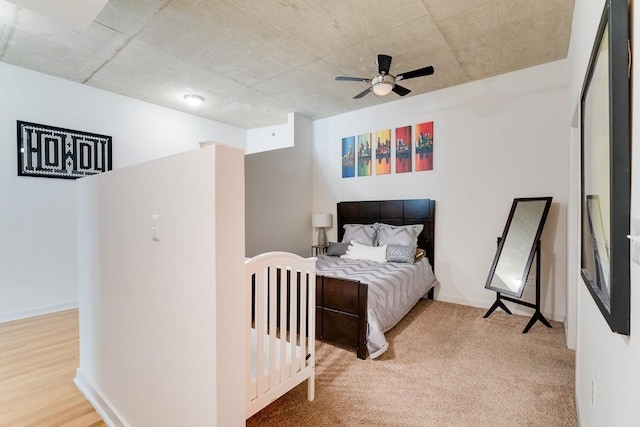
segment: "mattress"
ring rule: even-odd
[[[254,380],[257,376],[257,364],[258,360],[257,349],[257,332],[253,327],[251,330],[251,338],[252,348],[251,354],[252,368],[251,375]],[[268,376],[270,365],[270,345],[269,334],[264,334],[264,351],[263,358],[264,374]],[[280,369],[281,361],[281,342],[279,338],[275,338],[275,365],[276,369]],[[286,365],[291,364],[291,344],[286,341]],[[300,346],[296,346],[296,357],[300,357],[301,354],[301,350]],[[297,367],[297,371],[301,368]]]
[[[423,258],[414,264],[393,262],[381,263],[369,261],[345,259],[321,254],[318,258],[316,265],[316,275],[356,280],[368,284],[368,322],[366,342],[368,352],[371,358],[376,358],[385,352],[389,346],[384,334],[401,320],[411,309],[437,282],[428,258]]]

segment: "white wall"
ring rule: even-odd
[[[213,140],[244,149],[246,142],[246,130],[190,115],[6,64],[0,62],[0,190],[2,197],[0,211],[0,322],[77,305],[76,197],[74,180],[17,177],[17,158],[16,121],[20,120],[113,136],[113,161],[116,168],[196,148],[199,141]]]
[[[304,117],[295,113],[288,113],[288,121],[286,124],[270,126],[252,129],[247,129],[247,141],[246,154],[251,154],[284,148],[294,147],[295,143],[295,131],[296,117],[298,117],[298,125]]]
[[[515,197],[553,196],[553,204],[543,235],[542,312],[553,319],[563,320],[565,314],[566,250],[566,215],[568,192],[569,133],[565,116],[568,87],[566,59],[539,66],[314,122],[314,212],[336,212],[335,202],[350,200],[429,198],[436,199],[435,271],[440,283],[436,299],[489,308],[496,294],[483,288],[495,253],[496,239],[502,233],[512,201]],[[341,138],[384,129],[416,124],[434,121],[434,171],[341,179]],[[534,300],[534,286],[528,286],[524,297],[530,301]],[[327,232],[331,241],[337,234],[335,226]],[[524,308],[520,311],[530,316],[531,310]]]
[[[577,314],[576,385],[576,402],[581,427],[602,426],[637,426],[640,419],[640,341],[638,335],[640,321],[640,266],[631,262],[631,335],[627,337],[612,333],[581,278],[578,269],[571,271],[577,284]],[[572,112],[579,105],[580,93],[605,0],[576,0],[572,26],[572,35],[569,53],[571,87],[569,96],[570,102],[569,108]],[[632,206],[631,217],[640,217],[640,173],[635,166],[640,164],[640,136],[632,130]],[[632,128],[640,122],[640,111],[639,98],[635,93],[632,98]],[[569,246],[569,255],[573,264],[579,266],[580,251],[578,244]],[[630,1],[632,21],[638,22],[640,13]],[[579,230],[579,216],[575,215],[568,227]],[[635,65],[632,72],[632,80],[640,79],[640,70]],[[640,37],[639,29],[632,26],[632,40]],[[579,162],[579,152],[572,152],[572,163]],[[596,385],[595,406],[592,402],[592,383]],[[640,56],[640,51],[633,42],[633,56]],[[572,198],[579,197],[579,188],[572,188]]]
[[[152,426],[235,426],[244,425],[245,374],[244,337],[238,333],[246,324],[243,308],[248,290],[241,285],[244,280],[244,155],[243,150],[224,146],[212,146],[175,155],[79,180],[78,193],[80,316],[80,364],[75,382],[110,425]],[[159,214],[159,241],[152,240],[151,217]]]
[[[312,185],[312,122],[299,114],[290,115],[291,142],[295,141],[292,147],[247,155],[245,164],[246,194],[246,256],[254,256],[260,253],[277,250],[292,252],[302,256],[310,256],[311,241],[308,234],[311,229]]]

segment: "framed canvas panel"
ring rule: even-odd
[[[357,140],[357,165],[358,163],[357,172],[357,176],[370,176],[372,171],[371,154],[371,133],[366,133],[364,134],[358,135]]]
[[[355,137],[353,136],[348,137],[342,138],[342,155],[341,159],[342,167],[342,177],[344,178],[355,177]]]
[[[376,131],[375,154],[375,167],[376,175],[390,174],[391,170],[391,129]]]
[[[404,173],[412,171],[412,143],[411,126],[403,126],[395,129],[395,137],[396,145],[395,149],[396,157],[396,173]]]
[[[415,148],[415,171],[422,171],[433,170],[433,154],[434,132],[434,122],[427,122],[425,123],[417,124],[415,132],[416,143]]]

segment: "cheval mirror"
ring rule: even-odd
[[[496,291],[496,301],[483,317],[487,318],[498,306],[507,313],[512,313],[501,300],[505,300],[536,309],[535,312],[523,333],[527,332],[537,319],[548,327],[552,327],[540,312],[540,238],[551,205],[552,197],[539,197],[537,198],[516,198],[513,202],[502,236],[498,240],[498,247],[484,288]],[[520,300],[524,291],[534,258],[536,259],[536,300],[535,304]]]

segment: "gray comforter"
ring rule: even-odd
[[[376,358],[385,352],[389,346],[383,334],[397,324],[410,310],[437,282],[428,259],[424,258],[414,264],[389,262],[380,264],[376,262],[346,259],[323,255],[318,257],[316,268],[317,275],[357,280],[368,285],[368,322],[366,342],[368,351],[371,358]]]

